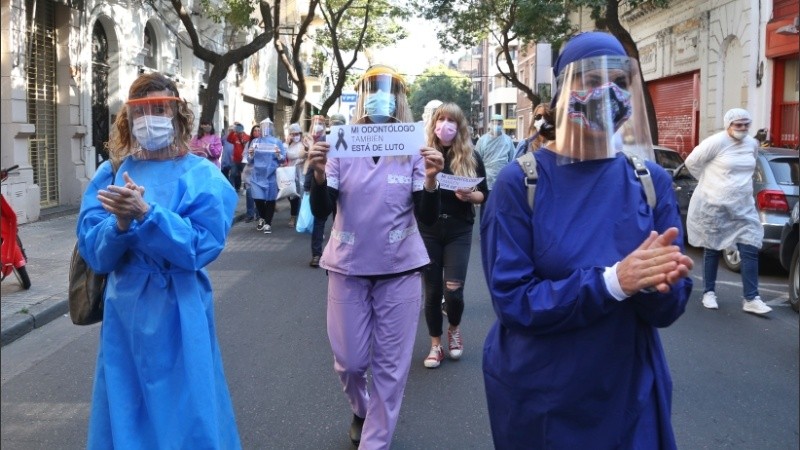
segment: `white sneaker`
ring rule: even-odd
[[[765,314],[771,312],[772,308],[766,305],[758,295],[754,299],[750,300],[743,299],[743,311],[756,314]]]
[[[439,367],[440,363],[444,358],[444,354],[443,350],[441,346],[432,346],[429,354],[424,361],[424,366],[427,368],[435,368]]]
[[[717,297],[714,291],[709,291],[703,294],[702,303],[705,308],[710,309],[718,309]]]
[[[263,230],[264,234],[269,234],[272,232],[271,229],[271,225],[267,224],[264,224]]]
[[[448,346],[449,354],[451,359],[458,360],[462,356],[463,350],[463,343],[462,338],[459,327],[454,330],[448,329]]]
[[[264,227],[266,224],[264,219],[259,219],[257,224],[256,229],[258,231],[263,231]]]

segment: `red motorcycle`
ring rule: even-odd
[[[13,272],[17,279],[24,289],[29,289],[31,285],[30,279],[26,269],[26,257],[22,243],[18,235],[18,229],[17,216],[13,209],[2,195],[1,211],[2,217],[0,235],[2,239],[0,251],[1,255],[2,269],[0,273],[0,280],[5,280],[7,276]],[[9,168],[1,170],[2,181],[6,181],[9,173],[19,167],[15,165]]]

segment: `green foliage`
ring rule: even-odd
[[[420,15],[426,19],[439,21],[443,27],[436,32],[441,46],[450,51],[475,46],[493,32],[506,32],[510,38],[517,38],[523,45],[532,42],[558,42],[571,31],[566,15],[568,11],[563,0],[412,0]]]
[[[219,24],[223,23],[235,29],[240,28],[244,28],[258,25],[258,21],[251,16],[258,6],[258,0],[225,0],[221,2],[213,0],[200,0],[200,4],[202,13],[205,17]]]
[[[436,65],[428,68],[414,80],[410,87],[409,104],[416,120],[421,120],[424,107],[429,101],[435,99],[445,102],[454,102],[464,111],[465,115],[469,117],[471,106],[471,82],[468,77],[443,65]]]
[[[381,48],[389,45],[408,36],[408,32],[402,27],[398,23],[409,15],[406,9],[398,6],[387,0],[354,0],[343,15],[337,29],[338,47],[340,51],[347,51],[362,50],[366,48]],[[333,48],[330,31],[326,27],[322,27],[316,31],[313,39],[317,44],[327,48]],[[347,4],[347,0],[321,0],[320,6],[331,11],[338,11]],[[363,41],[359,47],[359,37],[364,23],[364,19],[366,11],[369,11],[369,22]]]

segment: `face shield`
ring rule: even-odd
[[[367,119],[373,123],[385,123],[391,121],[397,121],[397,94],[405,94],[405,85],[400,75],[390,68],[382,66],[378,66],[369,69],[359,83],[356,90],[359,99],[359,103],[363,105],[357,113],[357,122],[363,122]]]
[[[126,104],[129,128],[132,136],[143,150],[150,152],[159,151],[173,147],[176,129],[175,116],[180,99],[176,97],[155,95],[129,100]]]
[[[636,155],[643,159],[654,160],[638,62],[624,56],[599,56],[578,60],[566,66],[557,80],[560,92],[556,105],[556,138],[555,152],[560,154],[559,163],[567,163],[612,158],[620,151]]]
[[[261,136],[265,137],[270,136],[275,136],[275,128],[273,123],[268,117],[260,122]]]
[[[496,137],[504,134],[503,120],[501,119],[499,120],[492,120],[490,124],[490,130],[489,130],[492,135]]]

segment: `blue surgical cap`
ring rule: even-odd
[[[582,59],[599,56],[627,56],[624,48],[617,38],[608,33],[602,32],[585,32],[575,36],[568,41],[562,50],[553,67],[554,76],[555,80],[569,64]],[[556,91],[551,102],[551,107],[555,107],[562,86],[556,86]]]

